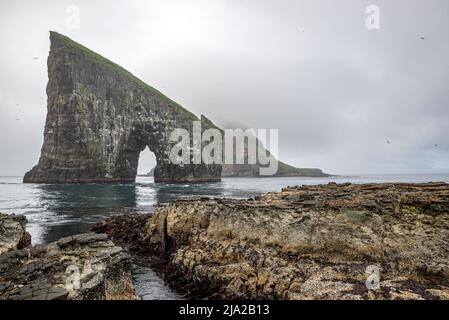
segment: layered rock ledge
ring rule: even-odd
[[[132,282],[130,258],[120,247],[116,246],[103,234],[88,233],[61,239],[47,245],[39,245],[19,250],[14,250],[0,255],[0,300],[8,299],[15,300],[45,300],[68,299],[72,300],[87,299],[106,299],[110,300],[137,299]]]
[[[444,183],[422,184],[332,184],[316,186],[288,187],[279,192],[268,193],[254,199],[243,200],[221,199],[201,199],[183,200],[158,207],[153,216],[113,217],[96,228],[116,237],[131,240],[143,252],[149,252],[163,261],[162,274],[172,286],[190,291],[191,295],[220,299],[248,298],[253,299],[449,299],[449,185]],[[133,228],[122,228],[128,219],[132,219]]]

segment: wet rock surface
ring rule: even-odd
[[[21,249],[31,245],[31,238],[30,234],[26,230],[26,224],[27,222],[25,216],[11,215],[0,213],[0,255],[7,252],[12,250]]]
[[[151,217],[142,217],[139,225],[144,227],[133,229],[134,237],[138,238],[138,246],[165,262],[163,269],[164,279],[174,287],[183,289],[192,295],[220,299],[228,298],[275,299],[449,299],[449,185],[444,183],[421,184],[333,184],[317,186],[289,187],[280,192],[268,193],[254,199],[243,200],[221,199],[201,199],[183,200],[160,206]],[[116,220],[110,219],[104,224],[109,224],[108,232],[112,234],[122,228],[113,228]]]
[[[45,245],[39,245],[19,250],[14,250],[0,255],[0,299],[19,300],[25,300],[90,299],[99,300],[106,299],[110,300],[137,299],[132,282],[130,257],[119,247],[114,245],[105,234],[87,233],[61,239],[55,242]]]

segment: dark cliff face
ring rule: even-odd
[[[169,141],[170,133],[175,129],[182,128],[192,133],[193,121],[201,121],[201,130],[216,129],[223,131],[203,115],[200,120],[193,114],[155,89],[149,86],[119,66],[68,38],[55,32],[50,33],[51,46],[48,62],[48,73],[49,79],[47,87],[48,109],[44,133],[44,141],[38,165],[24,175],[24,183],[78,183],[133,182],[136,178],[139,155],[147,146],[156,155],[157,165],[154,169],[154,182],[188,183],[221,181],[222,166],[217,164],[179,165],[172,164],[169,158],[171,149],[174,143]],[[257,177],[262,166],[258,164],[224,164],[222,176]],[[327,176],[318,169],[298,169],[279,162],[278,171],[274,176]],[[245,141],[245,163],[247,163],[248,146]]]
[[[25,175],[24,182],[37,183],[79,183],[102,182],[133,182],[136,178],[139,155],[147,146],[156,155],[157,165],[154,174],[156,182],[202,182],[221,181],[221,165],[187,165],[181,166],[172,164],[169,157],[173,142],[169,141],[170,133],[176,128],[187,129],[190,133],[194,121],[201,121],[196,116],[162,94],[144,83],[119,66],[62,35],[55,32],[50,32],[51,48],[48,60],[48,71],[49,81],[47,86],[48,110],[44,133],[44,142],[39,163]],[[202,123],[203,131],[209,127],[209,123]]]

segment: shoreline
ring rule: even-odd
[[[47,244],[30,247],[24,225],[27,221],[18,216],[11,240],[19,245],[6,246],[8,252],[0,255],[0,261],[11,263],[11,256],[20,256],[25,267],[31,262],[25,253],[32,251],[35,258],[46,264],[51,261],[61,275],[62,266],[53,258],[67,254],[78,260],[81,247],[86,246],[93,260],[99,254],[105,262],[99,266],[108,268],[108,255],[114,256],[118,251],[121,263],[112,266],[127,285],[124,293],[97,292],[95,296],[103,299],[109,296],[126,299],[134,297],[129,283],[130,263],[127,252],[145,260],[170,288],[189,299],[242,299],[261,300],[284,299],[288,300],[307,299],[449,299],[449,211],[449,183],[395,183],[337,184],[332,182],[325,185],[311,185],[284,188],[279,192],[268,192],[252,198],[240,199],[216,197],[201,197],[181,199],[157,205],[153,213],[138,213],[112,216],[92,227],[93,234],[78,235]],[[83,297],[89,299],[90,295],[60,291],[61,285],[39,275],[38,269],[31,269],[26,276],[45,282],[40,297],[57,298]],[[0,299],[7,299],[24,280],[9,276],[8,285],[0,283]],[[97,287],[110,280],[105,276],[95,282]],[[368,283],[377,284],[379,289],[370,288]],[[103,253],[97,251],[96,246],[106,248]],[[60,252],[52,257],[44,252]]]
[[[158,206],[154,214],[147,217],[120,216],[111,218],[97,226],[97,230],[117,239],[133,238],[135,249],[161,262],[158,272],[171,287],[192,297],[215,299],[443,299],[449,299],[449,253],[440,245],[448,240],[449,185],[445,183],[408,184],[332,184],[324,185],[283,188],[282,192],[271,192],[255,198],[243,200],[215,198],[186,199]],[[368,270],[371,265],[380,268],[379,291],[367,288]],[[141,227],[128,222],[134,219]]]

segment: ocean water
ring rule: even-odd
[[[359,183],[384,182],[421,182],[440,181],[449,182],[449,174],[435,174],[431,175],[378,175],[344,176],[325,178],[225,178],[219,183],[186,185],[172,184],[155,184],[152,177],[138,177],[136,183],[119,185],[96,184],[76,185],[50,185],[22,184],[22,177],[0,177],[0,213],[12,213],[25,215],[29,221],[27,228],[32,237],[33,244],[47,243],[68,236],[88,231],[94,224],[112,215],[131,213],[144,213],[153,212],[155,204],[167,202],[180,198],[204,196],[242,198],[253,197],[262,193],[272,191],[279,191],[284,187],[289,186],[311,184],[326,184],[330,182],[342,183],[346,182]],[[134,278],[137,291],[145,299],[175,299],[180,297],[177,293],[164,286],[162,280],[146,265],[141,261],[135,264]]]

